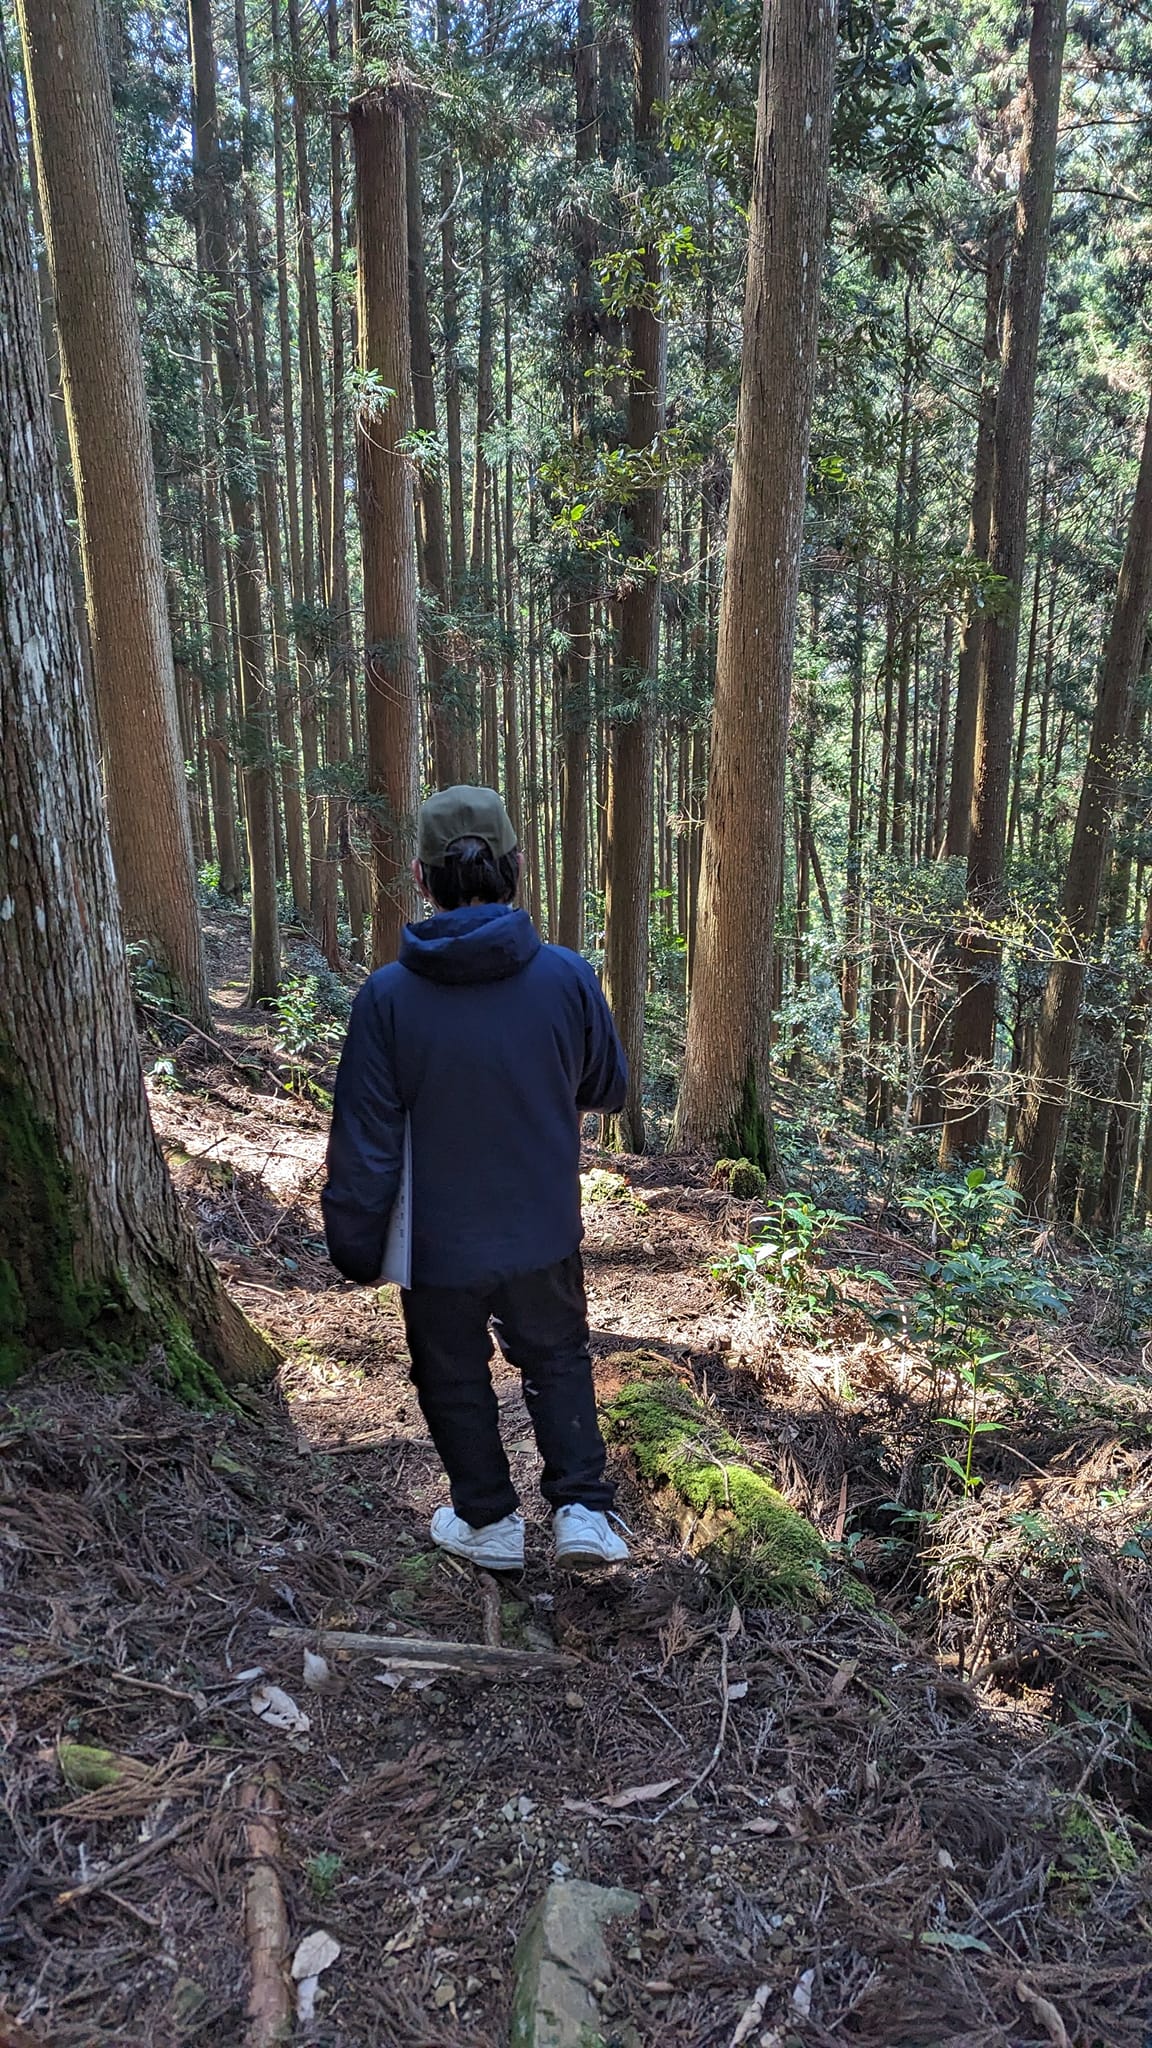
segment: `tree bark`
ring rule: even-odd
[[[221,399],[225,479],[234,544],[233,558],[241,719],[241,759],[251,887],[251,953],[249,1002],[274,999],[279,985],[280,960],[274,824],[274,777],[271,705],[266,679],[263,603],[258,522],[239,335],[235,309],[227,199],[220,160],[215,57],[210,0],[188,0],[194,110],[194,157],[208,274],[213,286],[213,323]]]
[[[587,836],[586,817],[592,701],[592,602],[597,578],[588,555],[576,548],[570,567],[567,612],[568,643],[560,708],[562,737],[561,773],[560,886],[557,936],[560,944],[578,951],[583,942]],[[589,432],[590,382],[596,335],[595,289],[592,266],[596,245],[595,224],[580,195],[574,231],[575,270],[571,314],[571,437],[578,447]],[[575,63],[575,158],[578,174],[594,161],[597,137],[597,45],[592,0],[578,0]]]
[[[411,333],[414,426],[426,444],[419,463],[419,557],[424,595],[433,615],[424,626],[423,637],[436,784],[441,790],[464,781],[465,750],[461,728],[464,721],[459,696],[462,680],[452,666],[446,638],[451,607],[451,578],[438,455],[437,408],[426,280],[420,146],[419,113],[412,108],[406,124],[406,176],[409,306]]]
[[[40,1354],[63,1346],[115,1345],[136,1354],[161,1341],[173,1382],[201,1395],[223,1379],[251,1379],[272,1370],[273,1354],[225,1295],[182,1214],[148,1116],[96,754],[73,608],[69,563],[10,92],[0,54],[0,1157],[0,1379]]]
[[[199,321],[201,424],[205,455],[203,473],[203,552],[209,664],[209,672],[204,680],[210,714],[208,752],[220,894],[239,904],[243,893],[237,850],[236,811],[233,796],[230,720],[230,667],[227,594],[224,561],[219,484],[220,437],[218,404],[208,321],[202,314]],[[197,227],[198,269],[202,279],[207,273],[202,255],[202,231]]]
[[[764,8],[743,337],[726,574],[722,596],[697,948],[675,1138],[681,1148],[731,1150],[772,1168],[769,1075],[773,918],[779,888],[788,710],[816,350],[835,54],[835,8],[826,0],[775,0]]]
[[[460,373],[459,362],[460,321],[455,232],[456,185],[452,155],[445,149],[440,164],[441,244],[441,283],[447,460],[448,466],[451,585],[454,599],[458,598],[463,585],[466,568]],[[472,728],[472,746],[475,751],[475,732]]]
[[[840,983],[842,1012],[841,1035],[841,1086],[844,1093],[859,1087],[862,1076],[858,1039],[858,1017],[860,978],[861,899],[863,823],[865,609],[864,570],[858,566],[855,597],[852,664],[852,713],[849,778],[849,808],[843,897],[844,939]]]
[[[236,0],[236,31],[243,125],[242,132],[243,188],[242,201],[257,431],[259,439],[258,478],[272,617],[273,691],[287,867],[295,910],[306,923],[311,914],[311,884],[305,840],[294,695],[289,655],[288,612],[279,505],[277,440],[272,413],[264,307],[265,264],[262,251],[260,210],[252,181],[252,109],[248,72],[245,0]]]
[[[395,959],[403,926],[417,906],[408,866],[418,800],[420,746],[414,508],[411,465],[400,446],[411,425],[404,108],[397,89],[372,83],[351,102],[350,115],[356,173],[357,271],[357,345],[361,376],[370,386],[361,397],[356,424],[365,615],[369,821],[373,852],[372,899],[372,954],[374,967]],[[357,65],[370,55],[359,7],[353,24]]]
[[[626,585],[618,606],[619,621],[608,793],[604,987],[629,1064],[628,1097],[618,1117],[605,1120],[608,1146],[640,1154],[645,1148],[643,1106],[645,1017],[652,884],[654,704],[660,653],[660,554],[663,526],[663,487],[658,481],[633,493],[628,509],[631,530],[624,570]],[[643,293],[628,312],[628,447],[642,457],[647,451],[658,466],[665,419],[667,329],[659,307],[661,268],[657,249],[648,247],[642,261]],[[634,59],[634,133],[638,172],[649,187],[664,176],[659,128],[668,91],[668,0],[631,0]]]
[[[1017,1157],[1010,1175],[1029,1213],[1043,1214],[1048,1203],[1052,1172],[1067,1102],[1068,1083],[1086,973],[1086,954],[1095,932],[1121,769],[1122,741],[1138,676],[1152,597],[1152,407],[1150,403],[1125,552],[1101,675],[1064,889],[1062,951],[1050,964],[1042,1005],[1034,1062],[1016,1131]]]
[[[1033,0],[1015,235],[1006,309],[1003,372],[997,406],[989,552],[990,569],[1000,580],[1001,601],[983,625],[968,876],[968,919],[959,947],[960,967],[950,1053],[952,1070],[941,1142],[941,1164],[968,1156],[983,1143],[988,1133],[1001,951],[994,927],[1001,903],[1013,736],[1013,715],[1023,573],[1027,553],[1029,467],[1040,332],[1052,208],[1067,0]]]
[[[1152,981],[1152,891],[1147,898],[1130,991],[1123,1038],[1123,1049],[1110,1109],[1095,1223],[1111,1237],[1121,1234],[1134,1169],[1139,1107],[1143,1089]]]
[[[88,612],[91,656],[104,761],[109,823],[125,933],[145,945],[170,985],[176,1007],[204,1027],[209,1022],[209,1002],[185,787],[128,216],[102,32],[94,0],[21,0],[19,15],[46,237],[54,291]]]
[[[998,214],[992,221],[987,248],[983,356],[974,464],[968,554],[975,563],[986,564],[989,541],[995,446],[995,431],[1002,313],[1011,223],[1008,216]],[[970,601],[962,628],[957,684],[946,834],[942,850],[945,858],[967,856],[970,834],[982,639],[986,608],[983,602]]]

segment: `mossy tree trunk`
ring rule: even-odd
[[[685,1149],[723,1150],[771,1165],[768,1108],[773,926],[780,881],[788,714],[817,336],[836,39],[835,8],[823,0],[783,0],[764,8],[741,374],[725,576],[720,613],[715,700],[696,945],[684,1069],[676,1120],[676,1142]]]
[[[16,138],[6,77],[0,68],[0,1161],[0,1376],[9,1376],[31,1357],[57,1347],[110,1342],[129,1350],[160,1340],[179,1379],[202,1390],[213,1373],[236,1382],[270,1369],[273,1354],[228,1299],[183,1218],[149,1116],[136,1040],[96,750],[83,677]]]

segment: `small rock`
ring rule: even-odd
[[[531,1914],[518,1945],[514,1967],[516,1983],[510,2036],[511,2048],[584,2048],[599,2035],[599,2014],[596,1995],[611,1979],[611,1960],[602,1931],[605,1921],[632,1916],[642,1905],[638,1893],[575,1881],[551,1885]]]

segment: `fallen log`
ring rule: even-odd
[[[259,1775],[246,1784],[241,1795],[248,1854],[252,1860],[245,1890],[245,1925],[250,1954],[251,1980],[247,2011],[249,2024],[245,2037],[245,2048],[272,2048],[288,2039],[292,2029],[292,1999],[288,1967],[288,1925],[286,1908],[275,1864],[280,1850],[277,1819],[281,1806],[279,1769],[270,1761]]]
[[[345,1651],[368,1655],[394,1669],[451,1670],[488,1676],[528,1675],[552,1670],[571,1669],[578,1661],[560,1652],[524,1651],[487,1645],[321,1629],[314,1630],[278,1625],[269,1630],[273,1639],[304,1644],[319,1651]]]

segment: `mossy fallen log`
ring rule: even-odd
[[[102,1747],[61,1739],[57,1745],[57,1759],[62,1776],[71,1790],[80,1791],[104,1789],[127,1780],[137,1780],[145,1775],[147,1767],[137,1760]]]
[[[849,1581],[816,1529],[747,1458],[742,1448],[705,1401],[654,1354],[617,1354],[603,1361],[601,1370],[614,1390],[601,1409],[606,1436],[629,1451],[641,1476],[680,1531],[688,1548],[707,1561],[737,1598],[751,1605],[775,1600],[801,1606],[824,1603],[839,1580],[847,1592]],[[864,1590],[852,1580],[850,1597],[859,1602]]]

